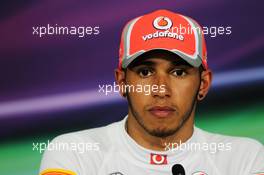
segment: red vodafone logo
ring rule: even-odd
[[[158,165],[162,165],[167,164],[167,155],[156,154],[152,154],[151,152],[150,159],[150,164]]]
[[[170,28],[171,28],[172,24],[172,22],[168,17],[160,16],[161,17],[157,17],[153,22],[153,26],[157,29],[162,30],[166,30]]]

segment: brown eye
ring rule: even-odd
[[[182,69],[178,69],[173,71],[173,75],[182,77],[186,75],[186,71]]]
[[[138,72],[141,77],[148,77],[152,75],[152,71],[150,69],[144,68],[138,71]]]

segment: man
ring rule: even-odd
[[[120,93],[128,102],[128,114],[123,120],[104,127],[65,134],[54,139],[50,144],[56,149],[60,144],[69,145],[75,149],[67,150],[47,149],[43,157],[40,170],[42,175],[133,175],[169,175],[173,174],[200,175],[244,175],[264,173],[264,147],[256,141],[250,139],[225,136],[206,132],[194,126],[194,118],[197,101],[204,99],[211,85],[212,73],[208,67],[206,58],[207,54],[204,37],[200,26],[191,18],[165,10],[158,10],[132,20],[124,27],[121,39],[119,68],[115,70],[116,81],[120,88]],[[151,93],[147,94],[143,91],[146,86],[151,87]],[[79,146],[85,144],[86,151],[80,151]]]

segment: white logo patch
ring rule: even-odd
[[[167,29],[171,28],[172,24],[172,22],[168,17],[160,16],[161,17],[157,17],[153,22],[153,26],[157,29],[163,30],[167,30]]]

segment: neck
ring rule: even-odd
[[[161,151],[165,151],[167,147],[166,146],[166,145],[171,144],[178,145],[185,142],[191,137],[193,133],[194,117],[194,110],[193,110],[190,117],[183,124],[178,130],[178,131],[171,135],[172,136],[163,137],[159,137],[153,136],[146,132],[144,128],[138,123],[134,116],[130,113],[129,112],[127,121],[126,125],[128,134],[140,145],[145,148],[152,150]]]

